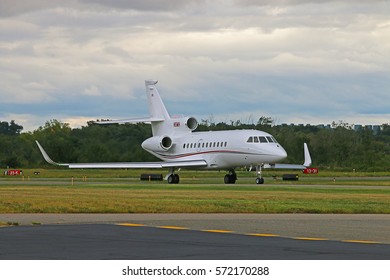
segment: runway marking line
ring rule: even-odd
[[[234,233],[234,231],[228,230],[218,230],[210,229],[208,230],[200,230],[203,232],[220,233]]]
[[[248,236],[267,237],[278,237],[292,239],[296,240],[311,241],[330,241],[331,239],[326,238],[310,237],[288,237],[270,233],[238,233],[234,231],[230,230],[212,229],[207,229],[203,230],[198,230],[196,231],[215,233],[223,233],[240,234]],[[138,227],[151,227],[164,229],[181,230],[190,230],[192,229],[184,227],[176,226],[148,226],[143,224],[131,223],[118,223],[117,226]],[[385,243],[375,241],[365,240],[354,240],[334,240],[332,241],[336,241],[348,243],[373,244],[383,244]],[[6,226],[0,226],[1,227],[8,227]]]
[[[379,242],[367,240],[341,240],[341,242],[349,243],[353,243],[368,244],[382,244]]]
[[[128,223],[120,223],[116,225],[122,226],[135,227],[142,227],[146,226],[144,224]]]
[[[277,234],[263,233],[248,233],[244,235],[250,236],[265,237],[279,237],[281,236]]]
[[[166,229],[181,230],[188,230],[189,228],[177,226],[157,226],[157,228]]]
[[[293,239],[297,240],[312,241],[326,241],[330,239],[325,238],[308,237],[293,237]]]

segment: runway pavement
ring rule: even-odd
[[[324,238],[332,240],[365,240],[390,244],[390,214],[0,214],[0,222],[14,222],[21,225],[44,224],[69,224],[92,223],[137,223],[152,226],[175,226],[186,227],[194,230],[217,229],[223,229],[233,231],[239,233],[266,233],[278,235],[285,237],[303,237]]]
[[[16,260],[21,259],[73,259],[77,260],[100,259],[126,259],[131,260],[154,259],[158,260],[169,259],[191,260],[204,259],[226,259],[249,260],[259,259],[276,260],[282,259],[287,260],[339,260],[348,259],[379,260],[390,259],[390,245],[350,243],[334,241],[306,240],[299,240],[287,238],[259,236],[251,236],[240,234],[225,233],[221,231],[198,231],[174,228],[161,228],[132,225],[94,224],[84,224],[82,225],[46,225],[37,227],[27,226],[4,228],[0,229],[0,259]]]
[[[60,214],[0,214],[0,221],[8,221],[21,224],[18,226],[0,228],[0,259],[299,259],[390,259],[390,215],[353,215],[259,214]]]

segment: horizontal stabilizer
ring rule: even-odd
[[[104,124],[121,124],[132,123],[130,124],[144,123],[161,122],[165,120],[161,118],[156,118],[146,117],[144,118],[137,118],[129,119],[117,120],[101,121],[97,121],[94,123],[103,125]]]

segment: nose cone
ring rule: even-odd
[[[279,144],[278,143],[276,152],[275,154],[278,162],[279,161],[280,161],[287,158],[287,153],[283,147]]]

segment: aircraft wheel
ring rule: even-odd
[[[177,184],[179,183],[180,179],[178,174],[174,174],[173,177],[174,175],[174,183]]]
[[[172,174],[170,175],[169,175],[167,180],[168,184],[173,184],[174,180],[174,175]]]
[[[169,175],[169,176],[167,180],[169,184],[178,184],[180,180],[180,179],[178,174],[173,174]]]
[[[226,174],[224,178],[224,183],[227,184],[235,184],[236,180],[236,178],[235,174]]]
[[[257,178],[256,180],[256,184],[264,184],[264,178]]]

